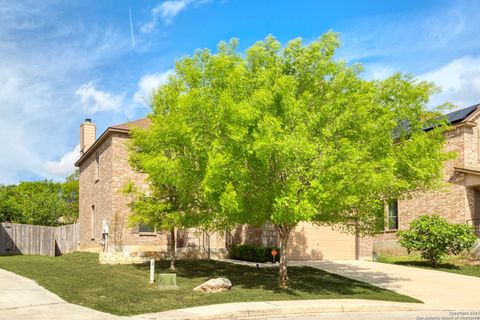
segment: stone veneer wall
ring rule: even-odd
[[[169,252],[165,251],[140,251],[130,252],[127,250],[122,251],[99,252],[99,260],[100,264],[140,264],[148,262],[152,259],[157,260],[169,260],[170,256]],[[209,256],[207,252],[199,248],[178,248],[176,251],[176,259],[206,259],[210,258],[217,259],[222,259],[228,257],[226,250],[214,250]]]

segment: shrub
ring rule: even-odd
[[[448,255],[455,255],[469,249],[474,245],[476,238],[472,227],[464,224],[451,224],[436,214],[431,216],[422,216],[411,222],[409,230],[398,232],[399,240],[400,244],[407,249],[408,253],[412,251],[419,251],[422,258],[428,261],[432,267],[437,267],[438,262],[445,258]]]
[[[278,247],[264,247],[249,245],[232,245],[229,253],[231,259],[264,263],[265,262],[272,262],[273,258],[271,252],[274,248],[277,252],[277,254],[274,261],[279,262],[280,256],[280,251]]]

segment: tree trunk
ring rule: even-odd
[[[176,245],[175,228],[171,228],[170,233],[170,256],[171,260],[170,265],[170,270],[175,270],[176,268]]]
[[[293,227],[286,225],[277,225],[276,228],[279,234],[280,238],[280,254],[279,277],[279,286],[283,289],[288,288],[288,274],[287,265],[286,252],[290,233]]]

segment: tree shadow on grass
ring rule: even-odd
[[[187,278],[196,283],[200,284],[206,280],[218,277],[225,277],[230,279],[235,288],[248,289],[258,289],[265,290],[273,294],[281,294],[290,296],[303,297],[307,295],[313,298],[341,298],[345,296],[350,298],[358,296],[366,296],[370,294],[377,294],[380,296],[390,291],[363,282],[347,278],[321,270],[315,268],[304,266],[289,266],[289,273],[290,280],[288,289],[280,289],[278,285],[278,268],[271,267],[267,268],[257,268],[249,266],[236,265],[228,263],[211,260],[181,260],[177,262],[177,268],[176,272],[179,278]],[[156,263],[156,273],[169,273],[169,261],[161,261]],[[149,268],[149,264],[135,265],[135,267],[147,272]]]

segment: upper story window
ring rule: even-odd
[[[391,202],[390,202],[388,206],[388,229],[391,230],[397,230],[398,228],[398,201],[396,200]]]
[[[98,181],[100,176],[100,157],[98,152],[96,153],[95,154],[95,181]]]

